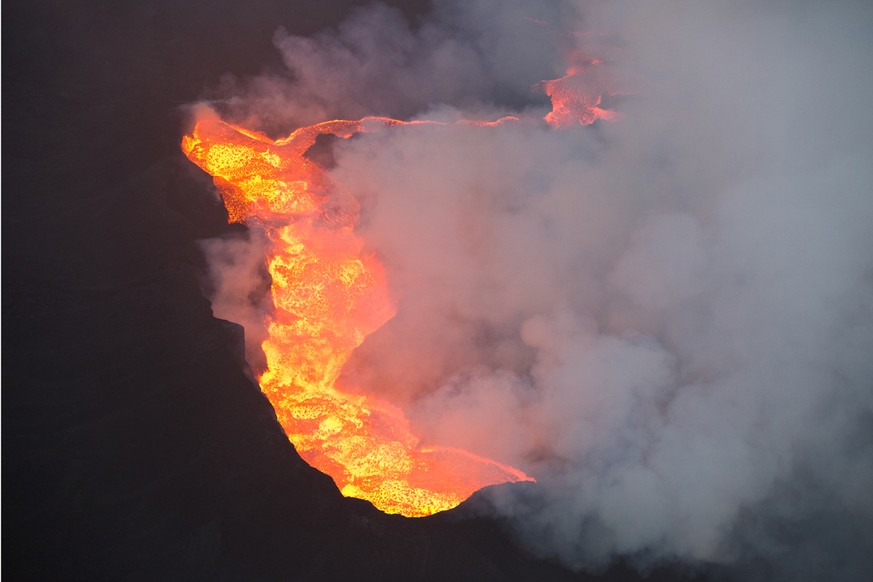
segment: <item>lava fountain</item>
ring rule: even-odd
[[[341,391],[335,384],[345,363],[362,340],[394,316],[383,268],[375,254],[364,251],[363,241],[353,232],[359,213],[358,204],[332,184],[324,169],[304,155],[319,135],[330,134],[342,138],[376,127],[434,123],[425,121],[405,122],[384,118],[367,118],[357,121],[335,120],[301,128],[278,141],[207,115],[198,120],[191,135],[183,137],[182,148],[188,158],[212,176],[227,209],[230,222],[243,222],[262,229],[271,246],[266,261],[272,280],[273,311],[266,321],[268,336],[262,344],[267,369],[257,380],[275,409],[280,423],[301,456],[312,466],[331,476],[344,495],[368,500],[384,512],[420,517],[455,507],[479,488],[494,484],[533,480],[521,471],[461,449],[421,445],[401,410],[378,397]],[[477,124],[489,127],[515,118]]]

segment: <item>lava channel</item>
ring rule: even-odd
[[[257,380],[275,409],[279,422],[304,461],[332,477],[343,494],[367,500],[384,512],[418,517],[453,508],[483,487],[501,483],[533,480],[520,470],[457,448],[421,445],[402,410],[374,396],[338,390],[336,383],[344,364],[365,338],[395,315],[389,297],[384,269],[376,255],[364,251],[363,241],[353,232],[360,211],[356,202],[338,193],[324,169],[304,155],[319,135],[329,134],[344,138],[376,126],[424,124],[435,122],[403,122],[386,118],[366,118],[356,121],[334,120],[298,129],[279,141],[223,121],[214,115],[204,115],[182,142],[182,148],[189,159],[212,176],[227,209],[230,222],[243,222],[262,229],[270,245],[266,262],[270,274],[273,309],[266,321],[267,337],[262,344],[267,369]],[[466,122],[487,127],[515,118],[507,118],[493,122]]]

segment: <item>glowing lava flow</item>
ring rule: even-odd
[[[268,367],[258,382],[276,410],[279,421],[302,457],[311,465],[331,476],[344,495],[366,499],[385,512],[420,517],[454,507],[480,488],[497,483],[532,480],[521,471],[459,449],[421,446],[401,410],[375,397],[346,393],[334,387],[344,363],[362,340],[393,316],[383,269],[375,255],[362,252],[363,242],[353,233],[359,206],[336,193],[323,169],[304,155],[320,134],[331,134],[344,138],[372,127],[427,123],[368,118],[357,121],[336,120],[302,128],[277,141],[208,116],[198,121],[191,136],[184,136],[181,146],[189,159],[213,176],[229,213],[229,221],[260,225],[273,247],[267,261],[272,280],[273,313],[267,320],[268,337],[262,345]]]
[[[614,121],[619,117],[615,111],[601,107],[603,95],[612,84],[605,77],[602,61],[577,54],[573,56],[574,63],[569,68],[564,76],[560,78],[541,82],[540,84],[547,95],[551,98],[552,110],[545,117],[545,121],[554,128],[567,127],[579,124],[590,125],[599,119]]]

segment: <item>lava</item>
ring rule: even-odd
[[[539,84],[552,101],[552,109],[545,117],[545,121],[553,127],[560,128],[576,125],[589,125],[600,119],[612,122],[619,117],[615,111],[602,107],[602,99],[604,95],[615,95],[611,90],[615,82],[607,78],[606,69],[602,61],[577,54],[572,57],[573,62],[563,77],[544,81]]]
[[[364,249],[364,243],[354,232],[359,210],[357,203],[332,184],[325,170],[304,155],[319,135],[330,134],[344,139],[375,127],[438,123],[425,121],[404,122],[386,118],[372,117],[354,121],[336,120],[300,128],[279,141],[225,122],[213,114],[200,117],[192,133],[182,139],[182,149],[190,160],[212,175],[232,222],[242,222],[262,228],[271,245],[266,261],[270,275],[273,310],[266,322],[268,337],[262,344],[267,369],[257,380],[277,412],[277,418],[301,456],[314,467],[331,476],[344,495],[366,499],[385,512],[420,517],[455,507],[477,490],[492,484],[532,480],[520,470],[454,447],[422,446],[401,409],[376,397],[339,390],[335,384],[346,361],[367,336],[395,315],[388,293],[385,271],[376,255]],[[493,122],[463,122],[488,127],[516,119],[509,117]]]

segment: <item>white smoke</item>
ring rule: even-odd
[[[267,338],[266,319],[272,307],[268,292],[269,276],[265,263],[269,243],[258,229],[252,229],[246,237],[220,238],[204,240],[200,245],[208,265],[206,284],[214,316],[241,324],[245,331],[245,352],[246,360],[255,375],[260,374],[267,364],[260,344]]]
[[[524,544],[576,568],[599,568],[618,555],[633,557],[642,568],[663,560],[728,563],[741,578],[863,580],[873,569],[873,304],[873,78],[873,11],[863,2],[556,2],[535,9],[520,1],[438,2],[431,19],[415,28],[384,6],[358,12],[337,30],[307,40],[280,32],[275,39],[292,74],[289,79],[252,81],[236,112],[241,118],[263,109],[262,124],[378,114],[447,118],[518,111],[523,121],[487,129],[461,125],[399,127],[336,144],[334,178],[363,203],[359,233],[381,255],[399,305],[396,318],[366,340],[346,372],[345,383],[381,394],[404,406],[424,440],[459,446],[514,464],[538,477],[537,487],[501,490],[490,497],[495,511],[509,517]],[[635,80],[635,95],[621,101],[621,122],[555,131],[535,119],[547,110],[531,87],[539,80],[559,76],[573,47],[606,55],[612,68]]]
[[[353,11],[346,21],[313,37],[294,36],[281,27],[273,39],[288,69],[288,76],[266,75],[241,81],[229,75],[218,94],[222,112],[243,123],[277,131],[340,117],[354,119],[370,115],[383,115],[406,118],[444,104],[464,107],[467,112],[487,109],[547,105],[545,95],[531,93],[532,84],[563,74],[561,59],[554,59],[556,52],[571,50],[574,41],[546,22],[558,22],[570,8],[560,3],[537,5],[519,1],[483,0],[475,2],[437,2],[430,17],[414,25],[406,21],[398,10],[377,4]]]

